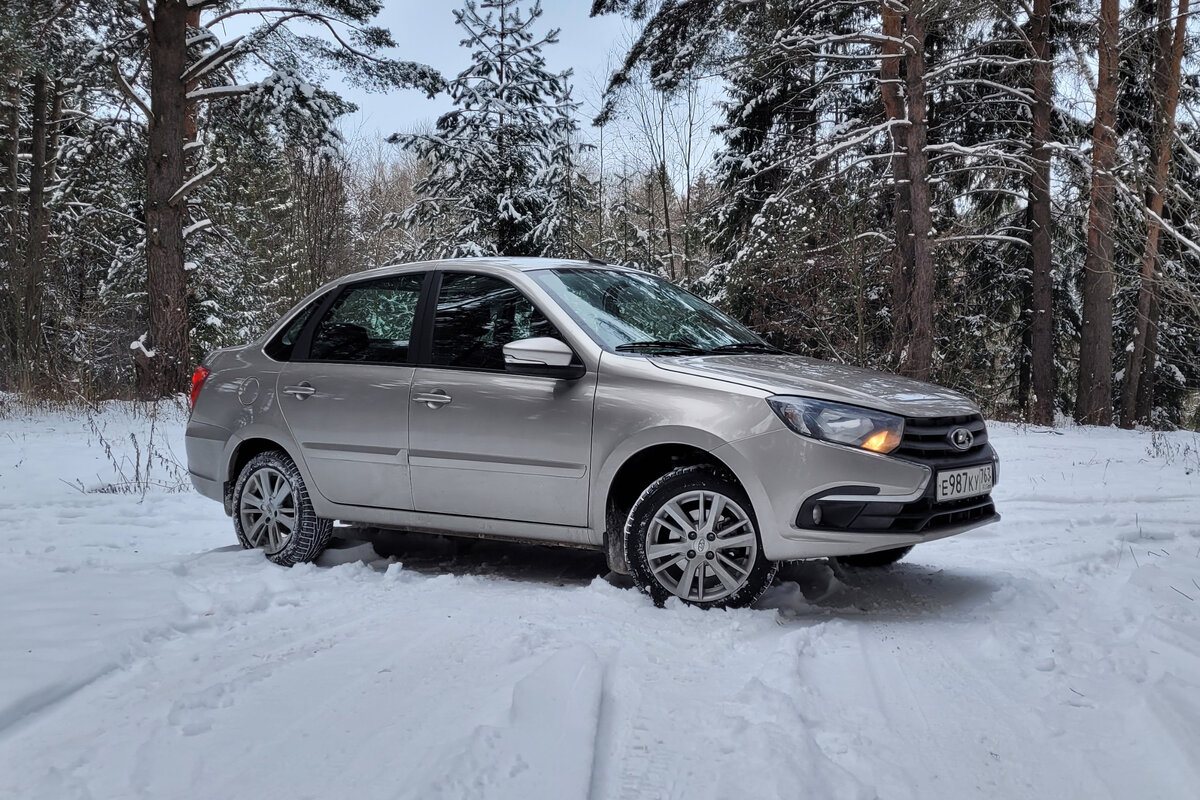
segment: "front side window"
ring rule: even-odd
[[[703,300],[662,279],[643,273],[621,270],[563,268],[537,271],[530,274],[565,307],[602,345],[611,350],[636,352],[673,351],[684,353],[733,352],[779,352],[745,327]]]
[[[350,285],[340,294],[319,322],[313,334],[309,359],[321,361],[351,361],[390,364],[404,364],[408,362],[410,338],[424,277],[423,273],[401,275]]]
[[[488,275],[449,272],[443,275],[435,317],[431,360],[434,365],[477,369],[504,370],[503,345],[516,340],[534,337],[562,338],[551,322],[516,288],[504,280]]]

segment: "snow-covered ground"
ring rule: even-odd
[[[608,583],[598,554],[484,543],[464,547],[435,537],[391,537],[398,562],[379,561],[369,546],[345,541],[316,564],[282,570],[239,548],[221,507],[189,491],[171,491],[170,457],[183,455],[180,415],[165,412],[156,423],[122,405],[95,412],[17,411],[10,402],[0,424],[0,798],[552,798],[1179,798],[1200,796],[1200,456],[1194,434],[1152,435],[1095,429],[992,429],[1003,459],[999,525],[920,548],[891,572],[841,572],[822,561],[787,566],[758,609],[707,613],[674,604],[660,610],[636,592]],[[143,494],[94,491],[135,479],[135,461],[155,485]]]

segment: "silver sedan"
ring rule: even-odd
[[[201,493],[224,503],[241,543],[283,566],[314,559],[328,543],[334,520],[394,529],[603,549],[614,572],[626,573],[659,604],[672,597],[704,607],[749,605],[769,586],[779,561],[830,557],[861,568],[889,566],[915,546],[998,520],[990,493],[998,477],[998,461],[978,407],[959,393],[892,375],[793,355],[777,349],[714,307],[664,280],[639,271],[591,262],[491,258],[432,262],[377,269],[344,277],[317,290],[253,343],[210,353],[193,377],[187,447],[191,480]]]

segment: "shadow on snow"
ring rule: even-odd
[[[996,591],[1011,581],[1010,577],[969,570],[950,572],[921,565],[919,548],[905,562],[883,569],[852,569],[826,559],[781,564],[776,582],[754,606],[761,610],[775,610],[784,618],[809,619],[835,617],[898,620],[940,616],[949,611],[961,612],[987,603]],[[373,529],[338,530],[355,538],[335,538],[317,564],[326,567],[361,561],[386,569],[382,558],[395,558],[408,570],[427,575],[467,575],[544,584],[548,586],[585,586],[600,577],[621,588],[632,588],[632,580],[609,572],[603,554],[595,551],[490,540],[460,538]]]

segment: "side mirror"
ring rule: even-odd
[[[569,379],[575,379],[583,376],[586,370],[582,364],[574,363],[574,353],[566,343],[552,337],[535,337],[511,342],[503,346],[503,353],[506,371],[516,374]]]

